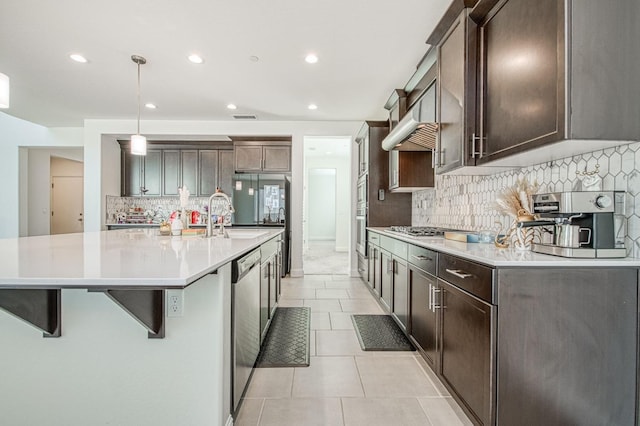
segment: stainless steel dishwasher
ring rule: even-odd
[[[232,394],[232,411],[235,417],[242,396],[252,371],[260,349],[260,267],[261,253],[259,248],[232,262]]]

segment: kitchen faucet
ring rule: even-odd
[[[234,213],[235,210],[229,197],[218,187],[215,192],[209,197],[208,204],[208,213],[206,236],[209,237],[213,236],[215,226],[212,222],[212,217],[211,219],[213,202],[214,198],[222,198],[225,205],[222,209],[217,211],[221,211],[217,216],[222,218],[222,221],[220,223],[220,234],[227,238],[228,238],[228,234],[225,234],[224,227],[224,219],[227,214]]]

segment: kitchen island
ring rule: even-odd
[[[488,425],[542,424],[547,425],[638,425],[640,402],[639,350],[640,328],[639,259],[575,259],[495,247],[494,244],[467,243],[436,237],[413,237],[381,228],[368,228],[368,268],[362,275],[369,288],[416,346],[427,363],[439,377],[475,424]]]
[[[0,306],[0,339],[2,346],[0,377],[0,408],[3,424],[92,425],[107,424],[132,425],[222,425],[230,423],[231,261],[279,235],[282,229],[229,230],[231,238],[177,237],[160,236],[157,229],[148,228],[20,238],[0,240]],[[183,304],[183,316],[166,316],[163,310],[167,291],[176,291]]]

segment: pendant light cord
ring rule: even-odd
[[[140,62],[138,62],[137,65],[137,99],[138,107],[137,114],[138,112],[137,121],[137,133],[139,136],[140,132],[140,74]]]

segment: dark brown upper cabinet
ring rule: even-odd
[[[465,9],[453,20],[451,9],[461,8],[456,0],[427,42],[439,48],[439,140],[435,160],[438,173],[465,173],[465,166],[477,166],[467,170],[474,174],[492,173],[501,169],[530,165],[640,140],[640,87],[635,78],[640,72],[640,55],[633,54],[635,40],[640,39],[640,3],[636,0],[621,0],[616,2],[555,0],[481,0],[471,9]]]
[[[638,0],[623,0],[612,2],[593,0],[570,1],[544,0],[533,2],[522,0],[492,1],[479,4],[470,15],[478,24],[479,33],[478,44],[481,49],[478,93],[482,95],[481,118],[478,129],[483,142],[478,164],[482,164],[563,140],[571,141],[565,146],[569,155],[605,147],[584,142],[600,140],[627,141],[640,139],[640,89],[636,77],[640,71],[640,56],[631,53],[639,37],[640,6]]]
[[[474,40],[476,29],[474,23],[468,17],[468,9],[463,9],[438,44],[438,70],[437,119],[439,128],[437,144],[434,153],[434,163],[437,173],[443,173],[467,165],[474,165],[467,141],[474,138],[475,116],[475,110],[476,54]]]
[[[229,145],[212,143],[208,144],[192,145],[176,143],[160,143],[150,146],[145,156],[130,155],[128,141],[121,141],[121,196],[179,196],[178,188],[186,185],[192,196],[209,196],[220,186],[226,194],[232,194],[232,180],[234,172],[233,151]]]
[[[159,150],[148,149],[145,156],[132,155],[127,148],[122,150],[121,157],[122,165],[121,192],[123,196],[138,196],[142,195],[157,196],[161,195],[162,159],[162,152]]]
[[[235,162],[235,172],[266,173],[289,173],[291,170],[291,141],[261,141],[257,140],[239,141],[234,140]]]

